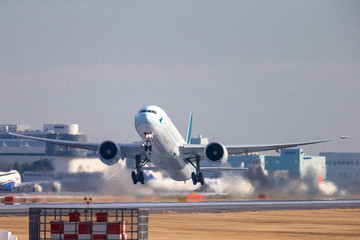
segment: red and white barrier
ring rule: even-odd
[[[122,237],[123,240],[127,240],[127,220],[124,220],[122,224],[122,229],[121,233]]]
[[[107,229],[107,213],[96,213],[96,218],[97,218],[96,222],[93,223],[93,230],[94,228],[93,235],[93,239],[106,239]]]
[[[80,221],[80,213],[75,212],[71,212],[69,215],[69,221],[50,221],[51,229],[51,240],[57,240],[61,239],[70,240],[88,240],[92,239],[97,240],[115,240],[113,239],[126,240],[127,238],[127,221],[108,222],[107,215],[106,213],[97,213],[96,215],[97,219],[96,222],[84,221]]]
[[[78,239],[81,240],[90,240],[92,235],[92,222],[79,222],[79,228]]]
[[[96,213],[96,218],[97,218],[96,222],[107,222],[107,213]]]
[[[78,212],[70,212],[69,215],[69,220],[68,222],[64,222],[64,239],[67,240],[78,240],[78,231],[79,231],[78,227],[80,220],[80,213]]]
[[[69,215],[69,222],[80,222],[80,215],[82,215],[78,212],[71,212],[67,215]]]
[[[14,199],[15,201],[14,196],[5,196],[4,200],[4,204],[7,205],[14,205]]]
[[[59,221],[55,220],[57,221],[50,221],[51,239],[52,240],[57,240],[64,239],[64,221]]]
[[[93,225],[93,238],[96,239],[106,239],[107,227],[107,223],[105,222],[94,222]]]

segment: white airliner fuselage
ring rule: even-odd
[[[145,143],[149,139],[152,147],[152,151],[145,152],[147,156],[155,166],[166,171],[172,179],[179,181],[185,181],[191,178],[191,173],[195,171],[194,167],[186,162],[182,157],[181,159],[179,148],[186,143],[185,141],[166,113],[161,108],[154,106],[146,106],[140,110],[138,114],[135,117],[135,128],[139,135]],[[147,139],[144,133],[152,133],[152,138]]]

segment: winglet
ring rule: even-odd
[[[193,113],[191,111],[190,114],[188,128],[186,140],[186,144],[190,144],[191,131],[192,127],[192,117]]]
[[[339,138],[344,139],[349,139],[351,137],[349,136],[342,136]]]

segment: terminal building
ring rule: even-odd
[[[279,171],[284,172],[285,170],[290,177],[298,177],[300,178],[311,177],[314,179],[318,179],[321,174],[321,178],[325,178],[327,169],[326,168],[326,160],[324,156],[305,156],[303,149],[282,149],[280,152],[280,156],[265,156],[265,169],[270,173],[276,174]]]
[[[88,151],[84,150],[51,144],[28,139],[24,139],[9,135],[9,132],[38,137],[72,141],[87,142],[87,135],[79,133],[79,128],[78,124],[43,124],[43,130],[31,130],[29,125],[17,124],[0,124],[0,164],[13,163],[24,164],[46,159],[50,160],[54,166],[55,172],[66,173],[89,172],[101,171],[107,166],[103,164],[96,158],[88,158]]]
[[[78,124],[43,124],[43,130],[30,130],[29,125],[11,124],[0,124],[0,162],[17,162],[21,163],[28,162],[32,162],[40,159],[46,156],[81,157],[86,157],[87,151],[55,145],[54,144],[46,143],[28,139],[23,139],[7,134],[10,132],[26,135],[38,137],[55,139],[87,142],[87,136],[78,132]]]
[[[321,152],[320,155],[326,158],[326,163],[327,173],[326,178],[334,183],[341,188],[348,189],[352,191],[360,191],[360,153],[347,153],[325,152]]]

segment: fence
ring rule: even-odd
[[[61,240],[59,239],[69,240],[115,239],[130,240],[136,239],[143,240],[148,240],[148,210],[144,209],[122,209],[84,208],[29,208],[29,240]]]

